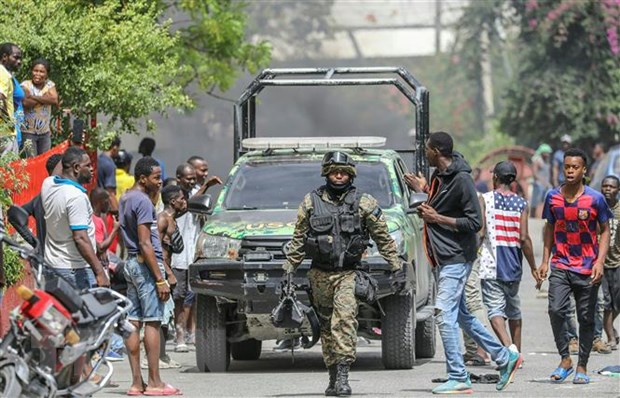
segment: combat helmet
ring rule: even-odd
[[[344,152],[338,151],[330,151],[325,154],[322,161],[321,168],[321,176],[327,176],[332,172],[336,170],[341,170],[347,173],[352,177],[356,177],[356,170],[355,165],[348,154]]]

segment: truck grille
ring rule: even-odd
[[[266,251],[270,253],[273,259],[280,260],[284,260],[285,256],[283,252],[283,246],[291,240],[292,236],[255,236],[243,239],[241,245],[239,252],[239,258],[243,258],[244,254],[255,251]]]

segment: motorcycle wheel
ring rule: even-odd
[[[21,385],[16,375],[15,370],[15,366],[12,364],[8,364],[0,368],[0,397],[20,397],[22,390]]]

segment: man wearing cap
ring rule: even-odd
[[[511,191],[510,186],[516,179],[516,167],[509,161],[498,162],[493,171],[493,182],[494,190],[482,195],[483,225],[481,232],[482,242],[480,252],[480,275],[483,301],[493,330],[504,346],[514,344],[519,352],[521,351],[521,336],[522,320],[520,306],[519,287],[522,276],[522,259],[524,254],[528,262],[533,276],[538,277],[533,251],[532,242],[528,232],[528,207],[525,199]],[[508,320],[510,335],[506,332],[505,320]]]
[[[385,219],[376,201],[372,196],[358,191],[353,184],[356,173],[355,166],[346,152],[326,152],[322,162],[321,175],[326,178],[326,184],[306,195],[299,208],[296,225],[283,268],[286,273],[293,273],[307,255],[312,259],[311,268],[307,275],[312,289],[313,304],[318,313],[321,323],[321,336],[323,359],[329,371],[329,383],[324,395],[331,396],[352,395],[348,380],[348,371],[356,356],[358,303],[355,294],[355,269],[359,266],[370,237],[376,243],[380,253],[395,272],[402,267],[395,242],[389,234]]]
[[[572,142],[571,136],[565,133],[561,138],[561,147],[553,153],[552,168],[553,166],[552,174],[552,178],[553,186],[557,187],[564,183],[565,177],[563,173],[564,155],[565,151],[569,148]]]

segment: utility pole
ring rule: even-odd
[[[441,41],[442,25],[441,21],[442,5],[442,0],[436,0],[435,3],[435,55],[439,55],[441,52]]]
[[[494,115],[493,87],[492,76],[492,69],[490,53],[490,43],[488,31],[488,27],[485,26],[482,31],[480,40],[481,56],[480,60],[481,80],[481,85],[483,104],[482,126],[484,131],[485,132],[489,131],[490,126],[489,121]]]

